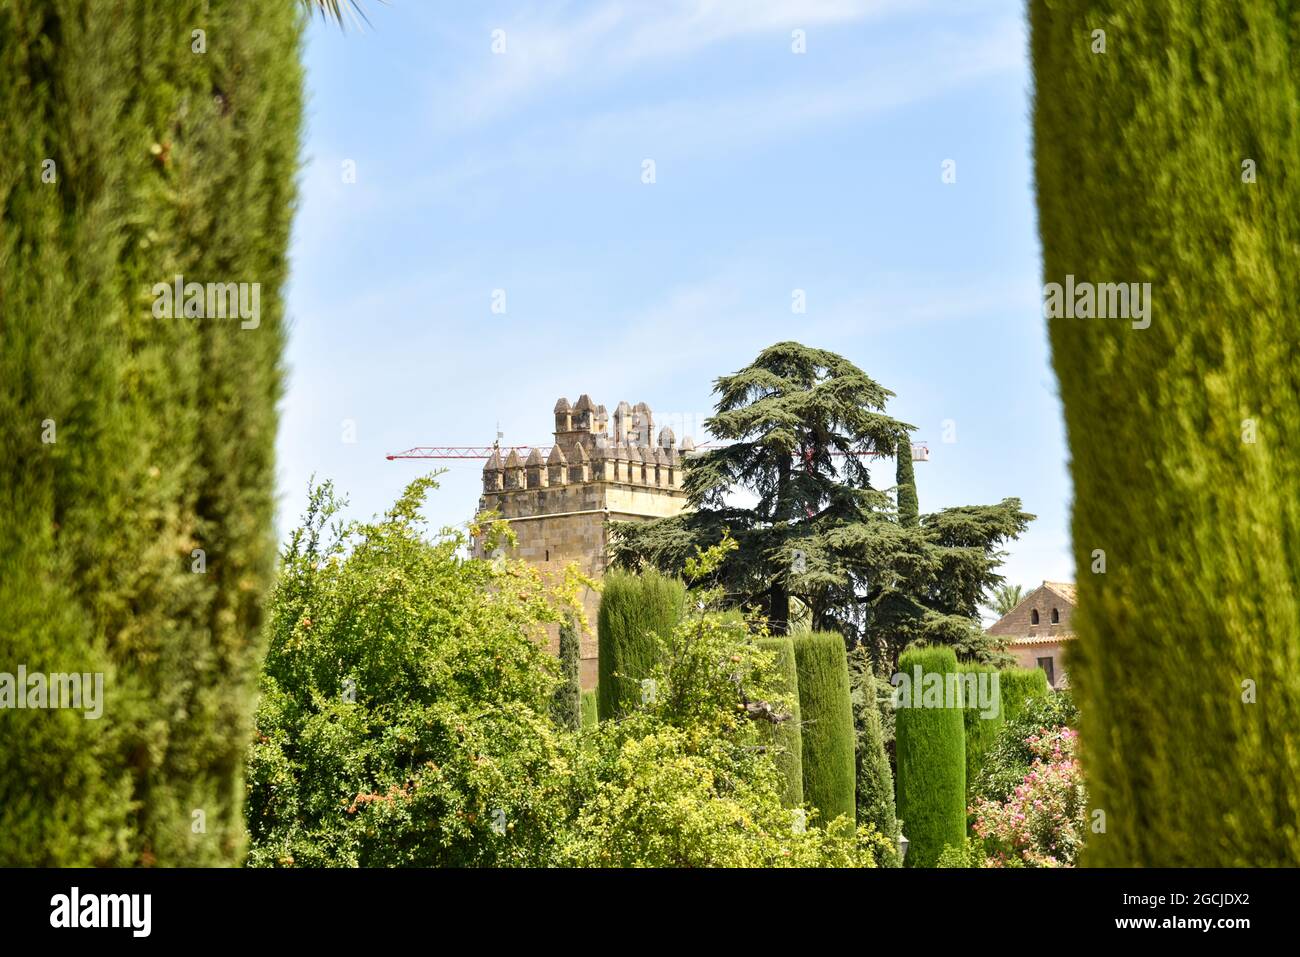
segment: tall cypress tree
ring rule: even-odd
[[[103,675],[102,717],[85,721],[80,711],[5,711],[0,719],[0,863],[49,865],[216,864],[237,860],[243,841],[241,778],[264,589],[272,569],[275,407],[281,388],[282,302],[300,128],[302,75],[298,57],[303,10],[297,3],[247,4],[234,0],[0,1],[0,514],[0,605],[6,616],[3,671],[80,672]],[[244,283],[248,316],[185,319],[183,302],[169,319],[160,292],[179,276],[189,283]]]
[[[1074,500],[1072,523],[1079,601],[1070,677],[1079,704],[1083,758],[1092,804],[1106,813],[1106,833],[1088,835],[1085,862],[1115,866],[1300,865],[1300,749],[1293,746],[1300,717],[1300,678],[1296,650],[1300,626],[1300,457],[1300,367],[1294,351],[1300,336],[1300,272],[1295,266],[1300,240],[1300,126],[1298,122],[1300,19],[1292,3],[1205,3],[1188,0],[1030,0],[1031,47],[1036,86],[1033,111],[1035,171],[1045,283],[1076,289],[1073,318],[1065,310],[1047,322],[1070,445]],[[1089,309],[1082,283],[1151,283],[1142,316],[1130,303],[1129,318],[1079,318]]]
[[[554,692],[551,711],[554,719],[560,726],[574,731],[582,729],[582,692],[580,682],[580,646],[576,623],[570,617],[559,626],[559,657],[561,668],[561,682]]]
[[[912,458],[910,440],[905,436],[900,441],[896,456],[896,477],[898,517],[900,525],[904,527],[915,527],[919,521],[919,502],[915,484],[914,463]]]

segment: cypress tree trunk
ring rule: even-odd
[[[1087,836],[1086,862],[1112,866],[1300,865],[1300,749],[1295,746],[1300,717],[1300,456],[1300,367],[1294,351],[1300,336],[1300,192],[1298,100],[1300,23],[1293,3],[1202,3],[1189,0],[1086,0],[1076,3],[1030,0],[1031,44],[1037,91],[1034,105],[1035,167],[1045,283],[1151,283],[1146,318],[1051,318],[1049,331],[1070,444],[1074,488],[1073,543],[1078,570],[1077,650],[1068,664],[1080,709],[1084,767],[1094,808],[1105,811],[1106,832]]]
[[[300,32],[303,14],[297,3],[246,4],[235,0],[0,1],[0,515],[0,603],[5,619],[3,671],[73,672],[102,675],[102,717],[87,721],[80,711],[4,711],[0,748],[0,863],[31,865],[209,865],[238,861],[243,842],[242,773],[264,589],[272,569],[275,405],[281,389],[282,303],[301,114]],[[249,317],[211,318],[159,317],[155,285],[172,285],[179,274],[186,282],[243,283]],[[260,283],[254,319],[251,283]]]

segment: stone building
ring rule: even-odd
[[[608,565],[608,522],[651,519],[676,515],[687,505],[682,485],[682,457],[694,448],[691,437],[683,437],[680,444],[670,428],[661,429],[656,437],[652,412],[645,403],[620,402],[612,417],[584,393],[573,405],[561,397],[554,407],[554,444],[548,452],[534,447],[524,459],[512,448],[504,459],[496,449],[483,468],[483,494],[478,508],[495,511],[512,526],[517,540],[513,556],[524,560],[548,576],[558,576],[569,563],[575,563],[587,575],[599,581]],[[590,629],[581,639],[583,688],[591,688],[597,681],[597,645],[595,632],[599,594],[587,588],[582,601]],[[552,629],[552,648],[558,648],[558,630]]]
[[[1009,612],[987,629],[988,634],[1008,639],[1008,651],[1014,655],[1018,666],[1027,668],[1040,667],[1047,673],[1049,684],[1055,688],[1068,687],[1068,680],[1065,665],[1066,649],[1075,636],[1071,622],[1076,603],[1075,583],[1044,581]]]

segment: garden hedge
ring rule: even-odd
[[[1001,705],[1000,709],[1002,722],[1012,720],[1020,714],[1029,700],[1033,698],[1046,697],[1052,693],[1045,672],[1040,668],[1004,668],[999,674],[999,682]]]
[[[1300,92],[1300,19],[1291,3],[1205,3],[1188,0],[1031,0],[1031,56],[1038,85],[1033,107],[1035,174],[1045,281],[1148,282],[1151,286],[1146,329],[1121,319],[1054,318],[1047,323],[1069,441],[1073,491],[1072,538],[1079,578],[1070,677],[1081,715],[1082,758],[1093,806],[1106,812],[1106,833],[1089,835],[1085,862],[1110,866],[1297,866],[1300,862],[1300,749],[1293,744],[1300,717],[1300,449],[1299,272],[1294,266],[1300,235],[1300,125],[1295,118]],[[1097,50],[1096,29],[1104,29],[1106,53]]]
[[[814,633],[793,638],[802,724],[803,802],[819,812],[818,823],[825,824],[842,815],[856,822],[855,777],[855,739],[845,644],[839,633]]]
[[[770,741],[774,751],[775,761],[782,774],[784,783],[782,799],[784,805],[793,808],[801,806],[804,800],[802,754],[801,712],[799,702],[798,675],[793,641],[786,637],[758,638],[756,645],[775,654],[775,666],[782,679],[782,685],[777,690],[792,696],[790,720],[775,727],[770,733]]]
[[[966,776],[967,787],[971,786],[976,779],[983,764],[984,755],[997,739],[999,733],[1005,722],[1008,694],[1003,682],[1006,672],[1000,672],[995,666],[959,663],[958,670],[965,682],[968,675],[974,675],[977,681],[980,675],[998,675],[999,689],[997,713],[986,717],[978,701],[969,696],[964,699],[964,724]]]
[[[964,716],[960,701],[949,702],[946,696],[941,707],[899,707],[896,714],[896,732],[898,811],[902,830],[910,843],[905,865],[909,867],[934,867],[946,845],[960,846],[966,837]],[[954,651],[946,647],[927,647],[905,651],[900,657],[898,671],[912,681],[919,665],[922,679],[931,674],[945,676],[958,674]]]
[[[581,720],[583,729],[595,726],[598,722],[597,693],[596,688],[582,692],[581,701]]]
[[[640,707],[642,695],[641,680],[649,676],[659,657],[659,638],[666,639],[683,617],[685,608],[685,585],[678,579],[650,569],[637,573],[615,570],[605,575],[598,615],[598,709],[600,721],[611,720]]]
[[[0,602],[6,670],[102,674],[102,717],[89,721],[73,710],[5,711],[0,740],[0,865],[205,866],[238,863],[245,843],[243,766],[251,734],[252,682],[260,652],[264,597],[274,566],[275,440],[282,384],[283,300],[302,116],[301,5],[233,0],[64,0],[36,3],[0,0],[0,542]],[[185,318],[182,302],[169,319],[159,286],[173,287],[178,275],[193,284],[243,283],[248,316]],[[252,314],[252,284],[257,282],[259,313]]]

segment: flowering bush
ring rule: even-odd
[[[1081,850],[1086,823],[1087,794],[1076,755],[1077,732],[1069,727],[1044,728],[1023,739],[1033,757],[1027,773],[1004,802],[980,797],[970,808],[974,834],[984,842],[988,866],[1027,867],[1074,866]]]

